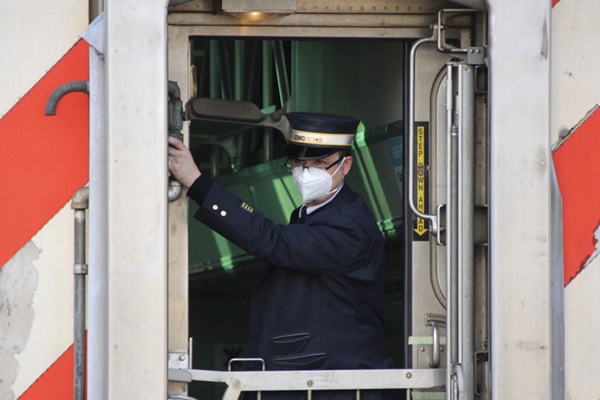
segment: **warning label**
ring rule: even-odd
[[[418,211],[424,214],[428,213],[428,204],[429,160],[428,148],[429,136],[429,122],[415,122],[415,140],[416,164],[415,173],[416,191],[415,205]],[[427,222],[422,218],[415,217],[413,224],[413,240],[421,241],[429,240],[427,226]]]

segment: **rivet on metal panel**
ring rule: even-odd
[[[484,64],[484,62],[485,52],[483,47],[469,47],[467,53],[467,63],[471,65],[480,65]]]
[[[172,369],[183,369],[191,367],[187,361],[189,356],[185,353],[181,352],[170,352],[168,355],[168,367]]]

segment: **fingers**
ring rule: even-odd
[[[169,144],[168,148],[169,162],[173,161],[176,163],[181,163],[188,159],[192,160],[193,159],[190,152],[186,146],[182,142],[175,138],[169,137]]]
[[[188,188],[201,174],[195,163],[191,154],[187,147],[179,140],[171,137],[167,138],[169,143],[168,150],[168,168],[172,175],[182,184]]]
[[[168,140],[169,146],[171,146],[179,150],[183,150],[185,147],[185,145],[178,139],[174,137],[170,136],[169,135]]]

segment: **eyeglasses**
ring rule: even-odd
[[[297,167],[308,168],[312,168],[319,169],[327,171],[335,165],[344,159],[344,156],[340,156],[337,160],[332,163],[328,165],[321,159],[313,160],[306,160],[290,159],[286,160],[284,164],[289,171],[291,171]],[[312,163],[310,165],[306,165],[307,161]]]

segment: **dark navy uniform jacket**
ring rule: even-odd
[[[202,175],[187,192],[201,206],[194,217],[249,253],[269,263],[268,267],[253,296],[250,320],[249,357],[258,357],[265,360],[267,370],[352,369],[381,369],[394,367],[384,343],[383,327],[384,285],[384,241],[372,215],[360,196],[345,185],[331,202],[311,213],[301,222],[298,217],[298,210],[293,210],[290,225],[277,224],[254,210],[238,197]]]

